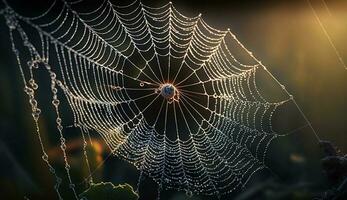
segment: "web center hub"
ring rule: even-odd
[[[179,93],[177,89],[174,85],[169,83],[164,83],[166,84],[161,85],[159,89],[160,90],[160,94],[166,99],[171,102],[174,101],[178,101],[179,99]]]

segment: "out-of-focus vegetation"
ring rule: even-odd
[[[136,200],[138,199],[138,195],[134,192],[132,187],[128,184],[114,186],[112,183],[102,183],[104,182],[96,184],[92,184],[89,189],[85,191],[79,196],[87,198],[89,200],[97,200],[101,199],[114,200]]]

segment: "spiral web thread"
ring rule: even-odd
[[[35,95],[38,85],[35,81],[35,69],[43,67],[51,78],[52,103],[57,115],[56,122],[65,162],[65,167],[71,189],[78,200],[78,195],[70,175],[70,168],[67,153],[60,109],[59,91],[64,94],[73,113],[75,126],[81,129],[85,148],[87,144],[84,135],[87,131],[96,131],[104,140],[111,150],[113,154],[133,164],[140,172],[140,181],[143,173],[154,179],[159,186],[159,192],[163,189],[183,190],[190,194],[203,194],[220,196],[234,191],[245,186],[253,174],[259,170],[267,168],[264,162],[266,152],[271,141],[280,135],[271,128],[271,119],[276,108],[291,100],[297,105],[291,95],[253,54],[245,48],[230,30],[218,30],[208,25],[201,16],[187,17],[175,9],[171,2],[159,7],[149,7],[138,1],[125,5],[116,5],[104,0],[93,11],[81,11],[84,1],[66,2],[57,0],[46,12],[36,17],[24,17],[12,10],[5,1],[6,8],[0,12],[6,19],[14,52],[18,62],[28,96],[42,149],[43,159],[56,179],[55,189],[62,200],[59,190],[62,180],[51,165],[40,135],[38,123],[40,111]],[[287,98],[276,102],[269,102],[261,94],[256,81],[256,76],[259,69],[267,72],[286,94]],[[166,83],[171,83],[177,91],[174,98],[166,99],[160,95],[161,86]],[[24,27],[30,27],[40,37],[34,45]],[[23,60],[21,53],[26,50],[30,60]]]

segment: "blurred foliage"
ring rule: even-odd
[[[132,187],[128,184],[122,184],[115,186],[111,183],[109,182],[103,183],[104,182],[101,183],[93,184],[85,191],[79,196],[84,197],[90,200],[137,200],[139,195],[135,193]]]

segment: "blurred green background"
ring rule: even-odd
[[[306,0],[280,1],[250,1],[194,0],[188,1],[172,1],[178,10],[189,16],[194,16],[201,12],[207,22],[217,28],[223,29],[230,27],[232,31],[245,46],[256,55],[293,95],[322,139],[330,140],[344,152],[347,152],[347,71],[339,61],[335,53]],[[54,181],[41,158],[40,148],[26,95],[23,91],[23,86],[15,60],[11,50],[7,28],[1,15],[0,20],[0,183],[0,199],[52,199],[56,198],[53,187]],[[311,130],[306,127],[294,132],[289,136],[276,141],[272,144],[266,164],[273,170],[268,174],[262,174],[252,180],[245,190],[233,195],[237,199],[310,199],[315,194],[325,190],[329,185],[322,173],[320,162],[322,154]],[[128,183],[136,188],[138,173],[134,167],[123,161],[108,155],[109,151],[101,139],[94,135],[93,146],[88,147],[90,161],[93,169],[94,182],[109,181],[115,184]],[[312,1],[313,6],[344,61],[347,62],[347,0]],[[66,130],[75,136],[67,142],[71,149],[69,153],[72,167],[72,172],[76,185],[81,188],[86,185],[82,178],[89,176],[83,164],[82,143],[76,130]],[[43,137],[49,154],[62,177],[64,176],[58,141],[51,138],[55,130],[50,121],[54,120],[54,115],[49,115],[40,120]],[[280,111],[275,115],[276,130],[282,134],[307,124],[299,115],[296,108],[293,106],[287,110]],[[27,15],[41,12],[49,4],[49,0],[27,1],[14,0],[9,2],[18,12]],[[156,199],[156,185],[147,176],[140,186],[140,199]],[[188,198],[183,192],[163,191],[162,199],[178,200]],[[157,1],[142,1],[148,5],[161,5],[167,2]],[[69,195],[68,185],[64,185],[62,190],[63,194]],[[195,196],[189,199],[212,199],[212,197]],[[251,195],[257,193],[257,198]]]

